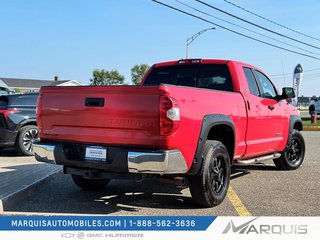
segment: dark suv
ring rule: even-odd
[[[38,96],[38,93],[26,93],[24,94],[16,94],[4,95],[0,96],[0,148],[9,147],[15,147],[18,153],[29,156],[33,154],[33,143],[38,137],[38,130],[36,120],[36,104]]]

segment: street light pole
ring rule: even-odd
[[[189,55],[189,45],[198,37],[205,32],[209,30],[213,30],[216,28],[214,27],[210,28],[208,28],[200,31],[195,34],[189,38],[187,38],[186,43],[186,59],[188,59]]]

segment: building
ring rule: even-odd
[[[28,79],[14,78],[10,78],[0,77],[0,80],[5,83],[9,88],[15,92],[38,92],[42,86],[82,86],[83,84],[75,80],[60,80],[58,76],[54,76],[54,80],[42,80]]]
[[[297,108],[301,110],[308,109],[310,102],[311,98],[310,97],[306,97],[303,96],[299,97],[298,96],[298,101]]]

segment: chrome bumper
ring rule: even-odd
[[[186,173],[187,169],[187,164],[186,166],[185,160],[183,156],[179,150],[164,150],[166,151],[152,152],[128,152],[127,161],[128,159],[128,166],[129,172],[134,173],[144,173],[165,174],[171,174]]]
[[[37,161],[42,162],[50,163],[52,164],[56,164],[54,153],[56,146],[54,145],[50,145],[39,143],[34,143],[33,146],[34,155]]]
[[[187,172],[187,166],[185,160],[182,154],[179,150],[172,150],[146,151],[127,151],[123,148],[122,151],[126,151],[126,155],[122,155],[127,158],[119,162],[126,162],[127,166],[128,172],[132,173],[136,173],[165,174],[182,174]],[[34,144],[33,148],[36,160],[41,162],[45,162],[47,163],[65,165],[66,162],[69,166],[76,161],[67,160],[63,152],[62,144],[50,144],[39,142]],[[108,164],[105,164],[106,168],[102,170],[109,171],[113,170],[108,168]],[[81,162],[77,161],[77,165],[81,164]]]

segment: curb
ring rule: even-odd
[[[48,175],[42,178],[41,178],[34,182],[28,185],[24,186],[12,193],[0,199],[0,213],[2,213],[8,209],[12,207],[25,198],[30,196],[44,186],[49,184],[53,182],[60,173],[62,173],[62,167],[55,170]]]
[[[320,131],[320,126],[304,126],[303,129],[303,131]]]

